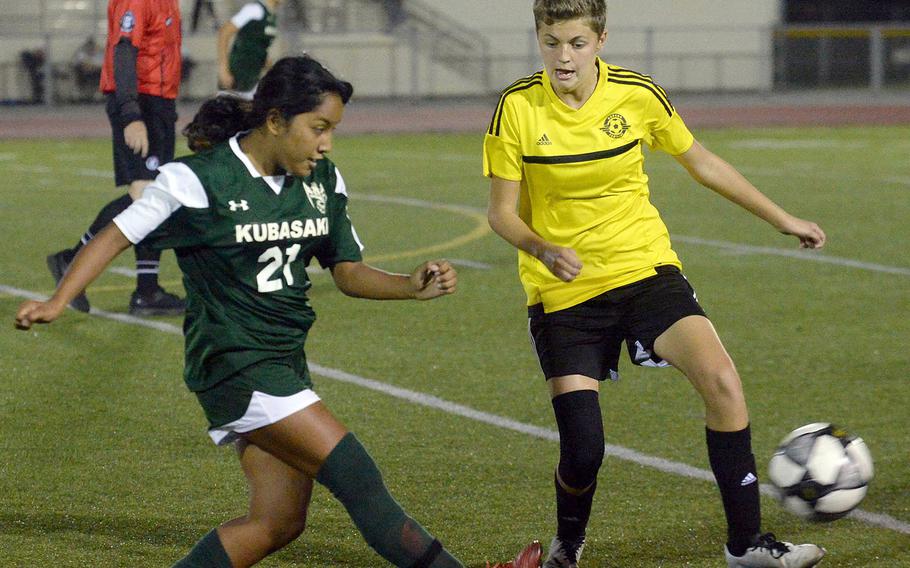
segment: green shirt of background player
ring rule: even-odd
[[[263,0],[246,4],[227,22],[220,29],[218,39],[219,70],[218,74],[219,88],[234,90],[251,96],[263,71],[269,67],[268,50],[277,34],[276,16],[275,12],[283,0]]]
[[[206,102],[186,131],[190,148],[198,153],[167,165],[139,199],[81,250],[50,301],[23,303],[16,316],[16,326],[23,329],[59,318],[68,303],[133,241],[148,238],[159,246],[174,247],[187,289],[186,334],[186,382],[198,399],[210,423],[209,434],[218,444],[236,440],[239,458],[250,489],[249,512],[210,531],[176,567],[232,568],[251,566],[296,539],[304,529],[314,481],[322,483],[342,503],[370,546],[390,563],[398,567],[459,568],[463,565],[392,499],[372,458],[315,393],[306,368],[305,339],[315,316],[307,298],[309,283],[305,268],[313,257],[330,270],[336,286],[348,296],[372,299],[433,299],[456,292],[457,274],[447,261],[424,262],[409,275],[388,273],[362,263],[358,238],[347,215],[345,185],[337,168],[325,157],[353,89],[310,57],[282,58],[263,78],[252,103],[225,96]],[[535,544],[514,565],[519,568],[539,565],[540,547]]]

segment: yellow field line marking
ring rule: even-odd
[[[478,214],[469,214],[464,214],[473,218],[479,224],[467,234],[466,234],[442,243],[400,252],[365,257],[371,262],[377,262],[429,254],[451,249],[466,244],[484,237],[491,232],[486,217]]]
[[[404,251],[365,257],[371,262],[378,262],[430,254],[458,247],[482,238],[491,232],[485,212],[477,208],[460,205],[453,205],[416,199],[368,194],[355,194],[350,197],[356,201],[372,201],[445,211],[461,215],[475,221],[476,226],[468,233],[441,243]]]

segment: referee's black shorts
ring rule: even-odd
[[[630,358],[636,365],[665,366],[666,362],[653,352],[655,339],[681,318],[693,315],[705,316],[688,281],[675,266],[658,266],[656,275],[631,284],[611,290],[575,306],[546,314],[541,303],[529,307],[529,331],[545,377],[549,378],[578,374],[599,380],[619,378],[618,363],[622,342],[626,343]]]
[[[138,180],[153,180],[157,175],[159,166],[174,160],[177,116],[175,100],[143,94],[138,94],[138,103],[148,134],[149,148],[148,155],[144,158],[139,154],[134,153],[126,144],[124,137],[124,129],[127,125],[121,116],[113,94],[107,94],[106,109],[112,130],[115,182],[117,186],[127,185]]]

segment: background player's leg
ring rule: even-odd
[[[185,309],[185,301],[176,295],[165,291],[159,284],[159,278],[161,251],[147,246],[140,242],[134,248],[136,261],[137,287],[131,297],[129,310],[130,314],[140,316],[172,316],[181,315]]]
[[[171,162],[174,158],[176,110],[174,101],[157,97],[141,97],[139,102],[148,133],[149,151],[148,158],[131,162],[133,177],[129,189],[130,194],[134,200],[138,200],[146,187],[157,174],[159,165]],[[183,314],[185,307],[184,300],[173,294],[166,292],[159,284],[159,272],[161,251],[138,243],[135,248],[137,280],[136,289],[131,297],[129,310],[131,315],[146,316],[171,316]]]
[[[79,241],[73,248],[62,250],[48,256],[46,260],[48,268],[54,278],[56,283],[60,282],[79,250],[114,219],[117,215],[128,207],[132,202],[130,196],[125,194],[108,203],[100,210],[95,219]],[[84,292],[72,300],[71,305],[77,311],[88,312],[91,307]]]

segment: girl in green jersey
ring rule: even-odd
[[[19,329],[57,320],[69,302],[132,242],[146,238],[176,250],[189,298],[186,318],[187,382],[204,407],[215,441],[236,440],[240,462],[250,488],[249,512],[212,530],[175,566],[228,568],[252,565],[296,539],[304,529],[314,480],[326,486],[345,507],[370,546],[394,566],[436,568],[463,566],[392,499],[372,458],[312,390],[303,349],[307,331],[314,318],[305,293],[310,284],[304,268],[312,257],[331,270],[336,286],[348,296],[375,299],[432,299],[455,293],[458,275],[447,261],[424,262],[409,275],[387,273],[362,262],[358,242],[346,214],[344,184],[337,169],[325,158],[353,88],[307,56],[282,59],[266,74],[247,112],[244,103],[223,99],[207,104],[187,131],[191,148],[201,152],[163,167],[161,175],[134,204],[80,251],[52,298],[45,302],[25,301],[15,317]],[[541,548],[534,544],[509,567],[537,567]]]

